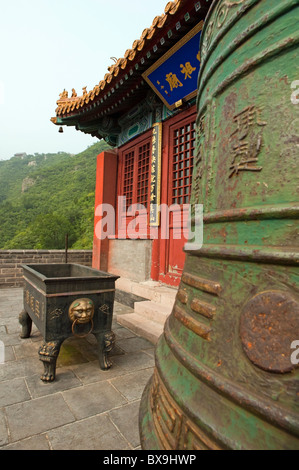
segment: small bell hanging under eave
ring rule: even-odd
[[[61,133],[65,132],[63,131],[63,127],[59,127],[59,128],[58,132]]]

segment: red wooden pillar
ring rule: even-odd
[[[103,218],[99,215],[96,215],[98,207],[102,204],[110,204],[115,210],[116,204],[117,172],[117,154],[115,150],[101,152],[97,157],[96,183],[95,196],[95,207],[94,230],[93,255],[92,267],[104,271],[108,271],[108,261],[109,241],[108,237],[103,239],[97,237],[96,229],[98,222]]]

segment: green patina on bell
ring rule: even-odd
[[[298,31],[299,15],[298,0],[241,0],[237,1],[221,0],[213,3],[205,22],[201,43],[201,70],[199,78],[197,132],[197,150],[195,158],[191,204],[204,204],[204,240],[203,247],[190,243],[185,246],[186,258],[183,274],[175,304],[156,349],[156,365],[154,374],[143,394],[140,410],[140,434],[143,449],[299,449],[298,358],[299,354],[298,251],[298,158],[299,88]]]

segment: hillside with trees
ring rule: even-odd
[[[109,147],[106,142],[100,141],[79,154],[73,155],[62,152],[55,154],[37,154],[31,155],[19,154],[6,161],[0,161],[0,249],[63,249],[65,245],[65,235],[68,234],[69,242],[69,248],[78,249],[91,249],[93,241],[93,228],[94,206],[96,171],[96,158],[99,153]]]

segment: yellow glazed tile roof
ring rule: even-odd
[[[103,79],[91,91],[87,92],[86,87],[83,90],[83,95],[79,97],[73,88],[71,97],[68,96],[68,92],[64,90],[60,95],[60,97],[57,102],[56,116],[62,117],[81,108],[91,102],[104,90],[114,77],[117,77],[122,70],[124,71],[135,58],[136,54],[144,49],[148,41],[152,40],[156,33],[162,29],[167,19],[170,15],[174,15],[186,0],[176,0],[168,2],[162,15],[155,17],[150,27],[143,30],[140,38],[134,41],[131,49],[127,49],[123,58],[118,59],[115,63],[108,67],[108,73],[106,73]],[[52,117],[51,122],[56,123],[57,119]]]

